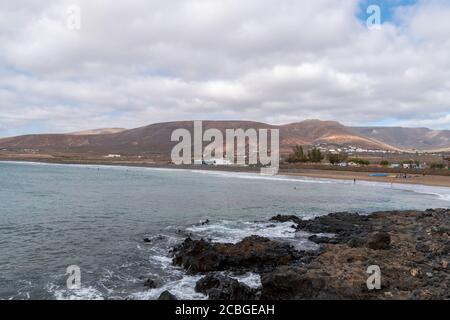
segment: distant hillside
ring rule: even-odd
[[[431,130],[427,128],[414,128],[392,127],[354,127],[355,131],[362,135],[385,142],[386,143],[400,148],[414,150],[412,149],[423,151],[450,151],[450,130],[444,130],[440,131],[436,130]]]
[[[319,143],[358,147],[370,149],[397,150],[414,148],[424,150],[450,148],[449,131],[434,131],[427,129],[389,128],[359,128],[348,127],[334,121],[306,120],[301,122],[278,126],[271,125],[259,122],[245,121],[203,121],[203,130],[214,128],[219,129],[224,133],[226,129],[250,129],[276,128],[280,130],[280,148],[282,153],[289,153],[294,145],[311,145]],[[183,128],[193,132],[193,121],[179,121],[175,122],[158,123],[138,128],[128,130],[120,129],[101,129],[69,134],[51,134],[29,135],[0,139],[0,149],[16,150],[31,149],[38,149],[46,152],[109,153],[132,154],[169,154],[176,143],[170,141],[172,132],[177,129]]]
[[[280,126],[281,144],[284,147],[291,147],[297,144],[310,144],[323,143],[339,145],[352,146],[370,149],[395,150],[400,149],[373,138],[369,138],[350,128],[334,121],[306,120],[301,122]]]
[[[100,129],[95,129],[83,131],[68,133],[71,135],[88,135],[107,134],[111,134],[121,132],[127,130],[123,128],[102,128]]]

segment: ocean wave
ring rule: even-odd
[[[105,299],[102,293],[98,290],[92,287],[86,287],[79,289],[74,290],[70,290],[66,288],[61,288],[53,284],[48,284],[47,291],[52,294],[53,294],[56,300],[103,300]]]
[[[237,275],[230,273],[223,272],[222,274],[231,278],[235,279],[251,288],[259,288],[262,286],[261,279],[260,275],[252,272],[249,272],[241,275]]]
[[[228,178],[246,179],[255,180],[282,181],[280,182],[299,182],[310,183],[329,184],[334,182],[332,180],[319,178],[297,177],[292,177],[284,175],[280,175],[274,176],[270,175],[266,175],[255,173],[247,173],[224,171],[218,171],[196,170],[191,170],[192,173],[217,176]]]
[[[305,183],[328,184],[336,184],[353,185],[355,181],[351,180],[326,178],[318,178],[297,176],[293,177],[284,175],[270,176],[261,175],[257,173],[244,173],[220,171],[192,170],[191,172],[228,178],[263,180],[285,182]],[[440,187],[417,184],[397,183],[392,183],[362,180],[358,180],[358,185],[361,185],[369,187],[377,187],[381,188],[415,192],[419,194],[423,194],[435,196],[442,200],[450,201],[450,187]]]
[[[271,238],[284,239],[288,238],[293,239],[295,238],[296,226],[293,222],[275,223],[265,222],[257,222],[235,221],[222,220],[218,222],[214,222],[202,225],[196,225],[186,228],[187,231],[193,233],[198,236],[204,237],[209,239],[213,242],[224,243],[236,243],[249,236],[254,235]]]
[[[209,240],[216,243],[237,243],[247,237],[255,235],[275,240],[281,240],[289,243],[299,250],[314,250],[318,249],[318,245],[308,240],[308,237],[312,235],[311,233],[299,231],[295,230],[297,225],[293,222],[256,222],[223,220],[216,222],[212,222],[202,225],[196,225],[186,228],[187,231],[195,235]]]
[[[208,297],[203,294],[199,293],[195,291],[195,286],[197,281],[203,277],[201,275],[193,276],[186,275],[179,279],[168,282],[159,288],[133,293],[127,298],[138,300],[154,300],[158,299],[162,292],[166,291],[170,291],[171,294],[175,295],[177,299],[184,300],[204,300]]]

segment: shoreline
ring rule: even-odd
[[[369,176],[372,172],[347,171],[312,169],[286,169],[280,168],[278,175],[296,177],[303,177],[319,179],[348,180],[346,181],[363,181],[405,185],[418,185],[450,188],[450,176],[430,175],[417,175],[409,174],[410,178],[376,177]],[[223,166],[206,166],[184,165],[175,165],[159,163],[126,162],[95,160],[70,160],[64,161],[45,158],[34,158],[30,159],[22,158],[9,158],[11,159],[0,158],[0,162],[12,163],[17,162],[28,163],[66,165],[89,165],[108,166],[131,167],[165,169],[184,170],[207,171],[247,173],[259,173],[259,168]]]
[[[439,187],[445,187],[450,188],[450,177],[446,176],[429,175],[425,176],[417,175],[411,175],[411,178],[374,177],[369,176],[370,172],[339,171],[307,169],[301,169],[300,172],[283,172],[284,175],[307,177],[312,178],[329,179],[344,180],[351,181],[355,179],[358,181],[363,181],[384,183],[393,184],[416,185]]]

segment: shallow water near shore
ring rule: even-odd
[[[206,298],[193,290],[199,276],[186,276],[183,270],[172,266],[168,250],[190,234],[220,242],[236,242],[252,234],[284,240],[301,249],[315,249],[316,245],[307,240],[308,234],[295,233],[291,223],[268,223],[269,218],[277,214],[294,214],[307,219],[332,212],[345,211],[365,213],[385,210],[424,209],[450,206],[450,188],[431,187],[416,185],[395,185],[359,181],[356,185],[348,181],[261,175],[242,173],[83,165],[60,165],[0,162],[0,299],[156,299],[161,292],[168,289],[179,298],[198,299]],[[70,265],[80,265],[82,289],[73,291],[66,290],[66,268]],[[252,286],[259,285],[259,278],[256,274],[231,275]],[[147,291],[142,284],[149,277],[156,279],[163,287]],[[143,243],[145,237],[151,238],[151,243]],[[211,222],[204,225],[198,223],[207,219]]]

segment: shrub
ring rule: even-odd
[[[346,161],[347,157],[348,157],[347,154],[343,153],[335,154],[329,153],[327,156],[328,159],[331,164],[337,164]]]
[[[308,159],[310,162],[314,162],[316,163],[320,162],[324,159],[324,155],[322,155],[321,151],[315,147],[314,148],[308,151]]]
[[[433,169],[445,169],[446,167],[447,166],[443,163],[432,163],[431,165],[430,163],[430,168]]]
[[[288,157],[286,161],[290,163],[306,162],[307,160],[307,159],[303,151],[303,147],[298,145],[297,144],[294,148],[293,146],[293,151]]]

